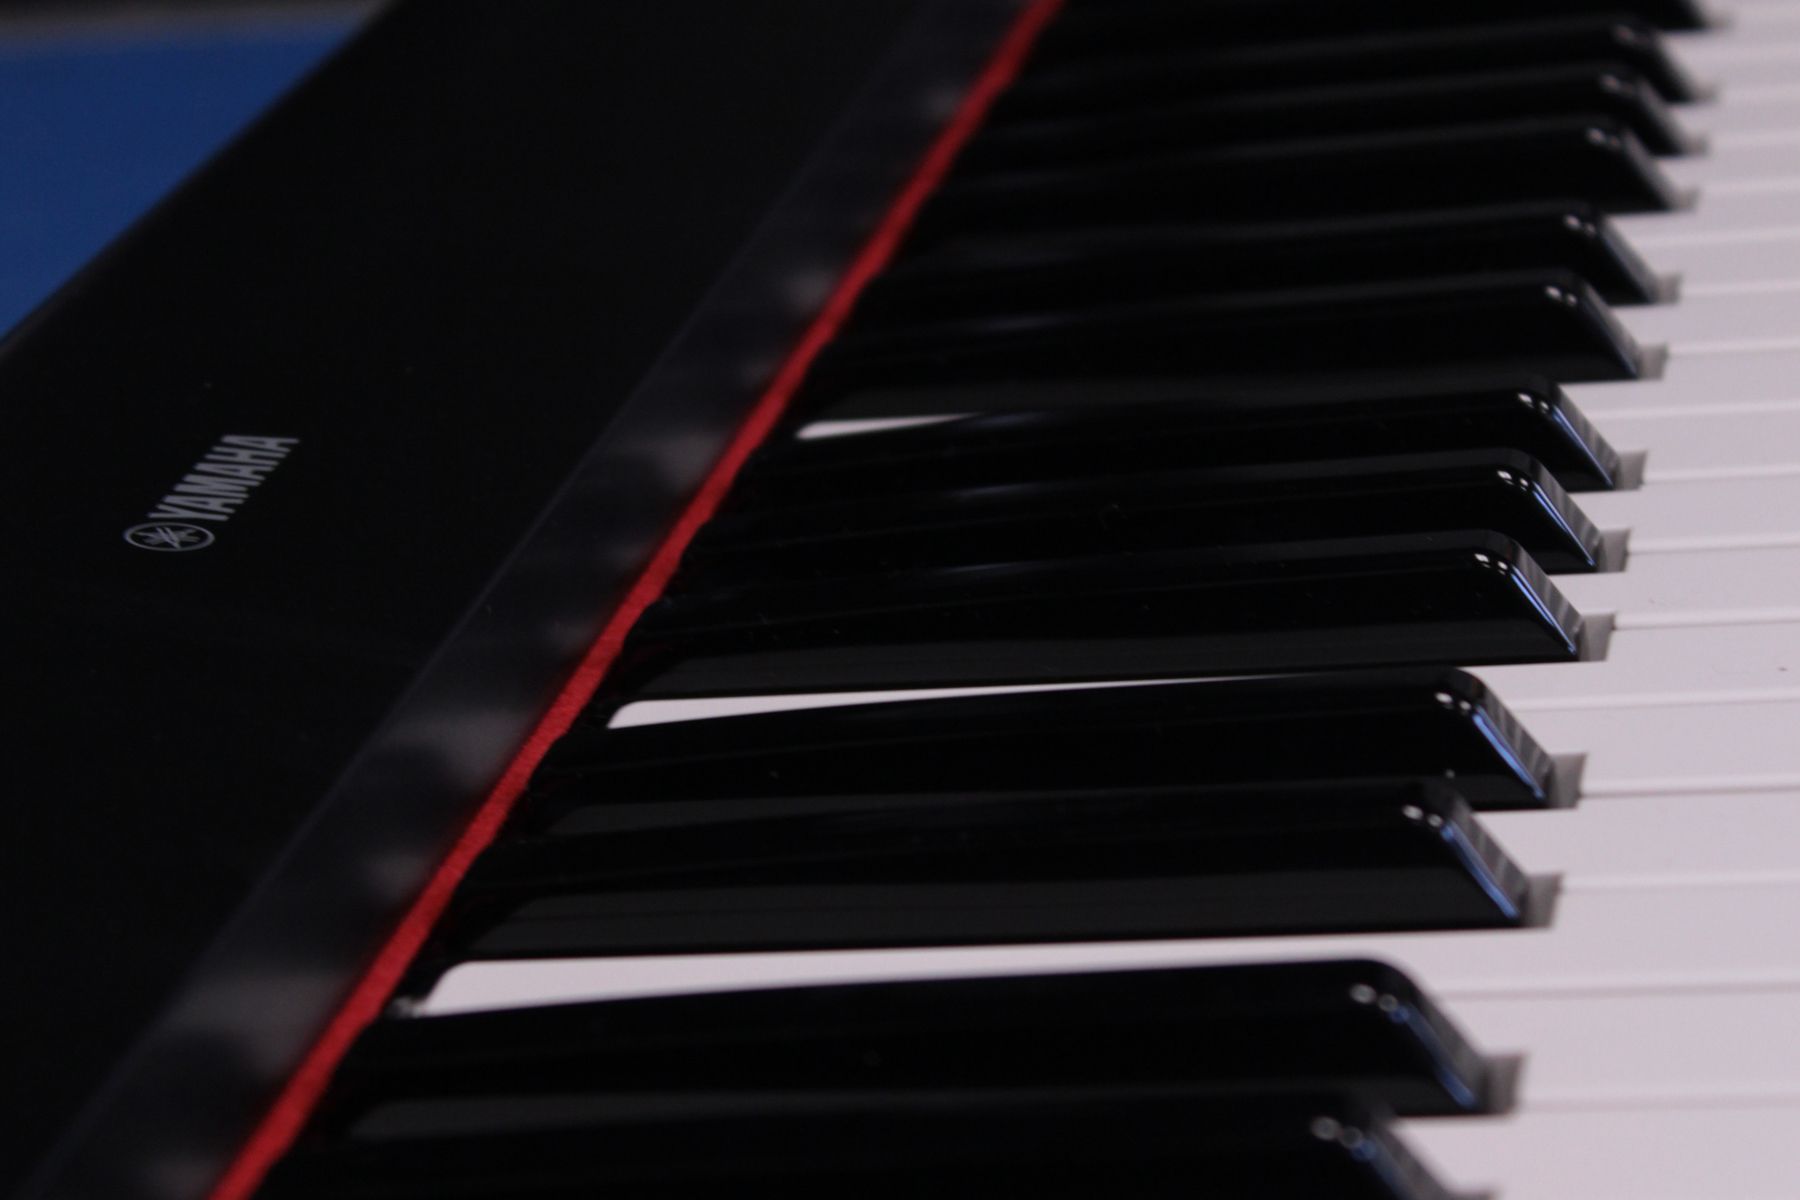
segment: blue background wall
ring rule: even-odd
[[[155,25],[120,20],[60,30],[0,24],[0,334],[10,329],[77,269],[340,42],[355,25],[349,11],[255,22],[182,20]]]

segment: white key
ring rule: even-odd
[[[1709,11],[1717,12],[1721,28],[1715,32],[1721,36],[1747,37],[1790,34],[1800,27],[1800,9],[1788,0],[1728,0],[1708,6]],[[1712,35],[1711,30],[1690,36],[1701,37]]]
[[[1760,52],[1779,55],[1800,52],[1800,25],[1793,22],[1758,20],[1754,14],[1787,9],[1787,0],[1731,0],[1726,3],[1707,5],[1714,18],[1711,27],[1698,30],[1665,30],[1659,35],[1669,53],[1684,62],[1723,62]]]
[[[1547,751],[1557,756],[1584,757],[1579,790],[1583,797],[1623,797],[1727,791],[1800,790],[1800,703],[1785,701],[1763,703],[1676,705],[1660,707],[1576,708],[1541,711],[1522,718],[1523,724]]]
[[[1680,187],[1701,189],[1696,208],[1703,207],[1709,192],[1723,185],[1751,181],[1767,182],[1800,178],[1800,141],[1780,139],[1737,140],[1723,138],[1712,141],[1701,153],[1659,159],[1662,171]]]
[[[1446,1186],[1459,1193],[1489,1196],[1494,1200],[1790,1200],[1800,1193],[1800,1156],[1792,1152],[1792,1133],[1800,1107],[1774,1104],[1629,1110],[1528,1112],[1498,1117],[1404,1121],[1400,1133]]]
[[[1365,957],[1391,962],[1439,996],[1516,996],[1709,988],[1800,987],[1800,886],[1791,883],[1710,887],[1582,890],[1574,877],[1564,882],[1548,927],[1510,930],[780,953],[466,962],[449,970],[417,1010],[424,1015],[627,997],[818,983],[1159,966],[1314,960]]]
[[[1800,36],[1800,9],[1796,9],[1792,0],[1713,0],[1700,6],[1709,20],[1709,27],[1698,31],[1671,31],[1662,35],[1677,47],[1700,41]]]
[[[1484,1053],[1524,1055],[1523,1069],[1514,1098],[1517,1108],[1530,1112],[1583,1108],[1628,1108],[1726,1102],[1800,1102],[1800,1040],[1790,1035],[1800,1012],[1800,992],[1776,989],[1743,991],[1453,999],[1447,1005],[1454,1022]]]
[[[1708,188],[1693,208],[1675,212],[1617,216],[1613,222],[1632,245],[1648,252],[1665,245],[1714,241],[1756,241],[1773,231],[1790,231],[1800,228],[1800,184]]]
[[[1800,229],[1772,231],[1756,239],[1653,246],[1640,251],[1648,266],[1661,277],[1677,277],[1679,297],[1689,300],[1744,292],[1781,291],[1800,278]]]
[[[1609,443],[1623,455],[1645,457],[1644,481],[1647,485],[1690,479],[1800,471],[1800,406],[1784,409],[1726,414],[1709,412],[1705,415],[1670,413],[1651,415],[1609,415],[1592,418],[1595,427]]]
[[[1533,876],[1566,875],[1580,879],[1582,888],[1702,886],[1729,883],[1800,881],[1800,796],[1800,790],[1655,796],[1592,797],[1564,809],[1483,812],[1478,820],[1524,871]]]
[[[1800,72],[1800,37],[1794,36],[1800,29],[1765,30],[1753,36],[1746,30],[1742,36],[1716,35],[1680,35],[1667,38],[1672,58],[1694,79],[1703,83],[1717,85],[1722,95],[1769,85],[1784,86],[1791,84]]]
[[[1719,78],[1727,86],[1743,77],[1732,69],[1735,64],[1787,59],[1800,54],[1800,24],[1789,22],[1752,21],[1746,26],[1734,12],[1731,18],[1717,27],[1701,30],[1675,30],[1661,32],[1660,39],[1671,58],[1691,71]]]
[[[1727,84],[1717,97],[1678,106],[1673,110],[1682,127],[1707,139],[1710,144],[1746,144],[1755,140],[1785,140],[1794,136],[1795,115],[1800,112],[1800,80],[1796,80],[1791,90],[1770,89],[1735,91]]]
[[[1800,474],[1666,481],[1627,491],[1583,493],[1578,504],[1599,529],[1630,531],[1630,547],[1639,552],[1738,547],[1800,545]]]
[[[1756,293],[1684,297],[1675,303],[1615,309],[1615,318],[1642,346],[1667,345],[1673,357],[1702,354],[1766,352],[1772,350],[1800,350],[1800,282],[1789,286],[1762,290]]]
[[[1636,381],[1569,385],[1564,389],[1584,412],[1597,421],[1613,416],[1717,415],[1722,413],[1778,410],[1800,406],[1800,352],[1786,351],[1756,354],[1676,356],[1669,360],[1659,378]]]
[[[1800,621],[1800,548],[1757,548],[1675,552],[1633,551],[1623,571],[1554,577],[1557,588],[1583,615],[1610,617],[1616,630],[1625,631],[1677,626],[1748,624]]]
[[[1785,623],[1636,629],[1614,632],[1601,659],[1579,662],[1476,667],[1471,670],[1520,714],[1553,709],[1800,700],[1800,623]]]
[[[1657,1164],[1650,1180],[1633,1178],[1653,1149],[1643,1144],[1650,1128],[1667,1123],[1680,1129],[1685,1158],[1706,1158],[1740,1149],[1735,1142],[1697,1141],[1714,1114],[1776,1108],[1791,1122],[1800,1098],[1800,1041],[1789,1032],[1800,1013],[1800,993],[1784,989],[1493,998],[1447,997],[1454,1021],[1486,1052],[1523,1055],[1516,1111],[1504,1117],[1412,1120],[1401,1127],[1409,1145],[1433,1162],[1441,1182],[1497,1191],[1501,1198],[1540,1195],[1570,1198],[1614,1195],[1613,1188],[1630,1185],[1625,1195],[1730,1196],[1780,1194],[1794,1183],[1785,1142],[1747,1146],[1752,1178],[1728,1180],[1720,1171],[1705,1171],[1701,1190],[1692,1190],[1685,1164]]]
[[[1734,153],[1757,147],[1787,146],[1800,142],[1800,130],[1793,125],[1795,114],[1800,111],[1800,89],[1791,97],[1764,93],[1735,98],[1729,101],[1712,101],[1680,108],[1676,120],[1694,139],[1694,149],[1676,157],[1726,150]]]

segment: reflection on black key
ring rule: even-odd
[[[1064,11],[1040,41],[1038,53],[1048,59],[1097,53],[1116,54],[1158,49],[1173,43],[1203,47],[1225,44],[1289,41],[1438,27],[1452,28],[1582,15],[1626,16],[1672,30],[1695,30],[1708,24],[1696,0],[1462,0],[1448,5],[1435,0],[1382,0],[1373,4],[1347,5],[1335,0],[1211,0],[1200,5],[1184,0],[1079,0]]]
[[[314,1123],[312,1137],[338,1136],[382,1106],[414,1105],[416,1128],[426,1129],[434,1100],[446,1121],[456,1104],[484,1097],[743,1093],[770,1097],[804,1091],[843,1094],[918,1090],[1159,1088],[1320,1092],[1356,1090],[1410,1116],[1492,1111],[1498,1098],[1496,1072],[1409,978],[1385,964],[1358,961],[1164,969],[818,986],[603,1002],[381,1023],[363,1035],[335,1078],[333,1095]]]
[[[1470,532],[1355,539],[918,571],[894,576],[730,589],[666,598],[645,612],[619,661],[619,687],[641,681],[650,694],[714,694],[1247,673],[1423,663],[1485,664],[1568,661],[1580,658],[1582,620],[1518,545],[1491,533]]]
[[[1326,290],[1215,296],[1108,306],[1093,310],[958,320],[846,335],[821,356],[801,402],[810,413],[870,390],[1054,381],[1156,376],[1198,385],[1225,386],[1252,376],[1270,387],[1276,381],[1344,387],[1348,371],[1371,379],[1454,371],[1480,380],[1507,373],[1533,373],[1566,382],[1631,379],[1643,371],[1643,356],[1626,329],[1580,279],[1561,273],[1533,273]]]
[[[1357,779],[1449,779],[1478,809],[1539,808],[1552,803],[1554,763],[1484,685],[1459,670],[1417,669],[1010,693],[852,705],[610,729],[603,727],[610,711],[597,707],[551,748],[508,830],[573,835],[686,827],[760,809],[752,800],[790,806],[798,798],[875,807],[952,790],[963,796],[1040,795],[1063,788],[1080,795],[1106,788],[1163,789],[1232,784],[1289,784]]]
[[[1205,227],[1177,223],[1057,233],[984,235],[951,242],[903,261],[880,277],[857,302],[859,323],[906,323],[998,312],[1032,312],[1202,293],[1307,288],[1538,270],[1561,270],[1579,276],[1610,304],[1639,304],[1661,298],[1659,280],[1597,209],[1585,204],[1558,203],[1269,225]]]
[[[1384,1112],[1342,1096],[1006,1093],[949,1091],[923,1094],[799,1097],[745,1107],[715,1093],[651,1106],[638,1099],[540,1103],[517,1096],[471,1110],[444,1132],[411,1133],[410,1113],[394,1114],[358,1139],[289,1156],[258,1195],[353,1200],[568,1200],[598,1196],[711,1198],[767,1193],[810,1198],[991,1197],[1023,1194],[1192,1198],[1201,1185],[1207,1197],[1228,1200],[1450,1200],[1391,1132]]]
[[[1151,221],[1193,222],[1298,220],[1579,198],[1615,214],[1662,211],[1675,207],[1679,194],[1632,132],[1608,118],[1530,120],[1443,130],[1352,136],[1184,152],[1136,161],[1066,169],[983,174],[946,183],[922,212],[909,238],[916,245],[993,230],[1105,228]]]
[[[1477,824],[1463,799],[1443,783],[1310,783],[1276,788],[1107,789],[996,798],[943,793],[884,805],[756,802],[707,824],[631,832],[510,838],[494,845],[477,864],[436,936],[441,953],[456,959],[731,952],[1508,927],[1524,919],[1529,882]]]
[[[1613,488],[1620,468],[1617,454],[1554,384],[1522,377],[1482,391],[1446,392],[1427,389],[1382,394],[1317,392],[1196,396],[1155,403],[1115,402],[1116,383],[1072,391],[1050,387],[1023,389],[1011,397],[1026,409],[857,436],[790,440],[764,447],[750,463],[731,496],[732,511],[809,503],[821,495],[852,497],[1005,484],[1133,471],[1153,471],[1500,446],[1519,450],[1542,462],[1569,491]],[[822,416],[896,416],[958,411],[973,397],[916,391],[868,412],[825,412]],[[1032,403],[1068,405],[1032,411]]]
[[[995,106],[992,123],[1055,114],[1080,115],[1266,89],[1300,89],[1363,81],[1452,76],[1509,69],[1598,62],[1620,63],[1645,79],[1669,102],[1696,99],[1697,88],[1664,49],[1655,27],[1640,20],[1603,17],[1570,18],[1465,29],[1403,31],[1260,45],[1179,47],[1162,44],[1144,53],[1079,62],[1038,56]],[[1346,10],[1360,15],[1367,6]]]
[[[1680,154],[1688,150],[1688,139],[1653,86],[1623,65],[1599,63],[1436,78],[1413,79],[1216,96],[1144,110],[1005,122],[986,129],[958,158],[959,173],[1092,164],[1205,147],[1362,133],[1448,127],[1535,117],[1609,117],[1634,133],[1653,154]]]
[[[1514,539],[1548,572],[1598,570],[1602,537],[1544,467],[1516,451],[1458,451],[1443,453],[1154,473],[1102,474],[1053,481],[856,498],[856,493],[824,493],[801,507],[721,515],[710,522],[685,558],[676,589],[1014,561],[1251,543],[1482,528]]]

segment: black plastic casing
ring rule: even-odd
[[[395,5],[60,292],[0,348],[0,535],[7,586],[0,658],[17,705],[4,731],[10,761],[0,934],[6,952],[0,1193],[34,1197],[180,1198],[203,1195],[643,564],[1017,11],[1004,0],[542,0],[526,7],[467,0],[419,0]],[[125,539],[217,445],[228,436],[297,439],[222,522],[191,521],[215,537],[197,552],[146,551]]]

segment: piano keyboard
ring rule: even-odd
[[[419,953],[388,969],[384,1009],[279,1105],[212,1199],[735,1195],[759,1183],[805,1195],[1023,1192],[1420,1200],[1772,1200],[1800,1195],[1800,1168],[1786,1142],[1800,1097],[1800,585],[1800,0],[1385,0],[1037,0],[1000,53],[1030,48],[908,223],[733,484],[556,739],[532,749],[530,782],[471,859]]]
[[[1032,1186],[1160,1194],[1207,1179],[1231,1196],[1791,1197],[1800,1179],[1784,1137],[1800,1096],[1793,1021],[1800,969],[1800,429],[1800,3],[1751,0],[1708,14],[1683,4],[1552,6],[1098,3],[1067,4],[801,394],[628,643],[617,675],[547,758],[385,1018],[366,1033],[266,1195],[690,1194],[759,1176],[801,1189]],[[1393,1063],[1336,1060],[1334,1002],[1430,1019],[1439,1095],[1404,1091]],[[1273,1103],[1257,1134],[1148,1150],[1108,1123],[1181,1094]],[[1150,1069],[1109,1021],[1164,988],[1194,986],[1188,1021],[1154,1027],[1167,1062]],[[1402,1114],[1393,1126],[1315,1103],[1307,1134],[1345,1157],[1316,1164],[1291,1123],[1295,1093],[1370,1092]],[[1299,963],[1343,973],[1305,1035],[1264,1026],[1312,978]],[[689,1146],[713,1165],[649,1165],[625,1148],[633,1135]],[[1264,1015],[1211,1033],[1205,1004],[1217,993]],[[1244,1062],[1181,1061],[1211,1036],[1245,1039]],[[1089,985],[1114,988],[1111,1018],[1079,1008]],[[504,1164],[529,1149],[545,1166],[527,1187]],[[920,1115],[960,1113],[974,1147]],[[1041,1139],[1021,1160],[1014,1117]]]

